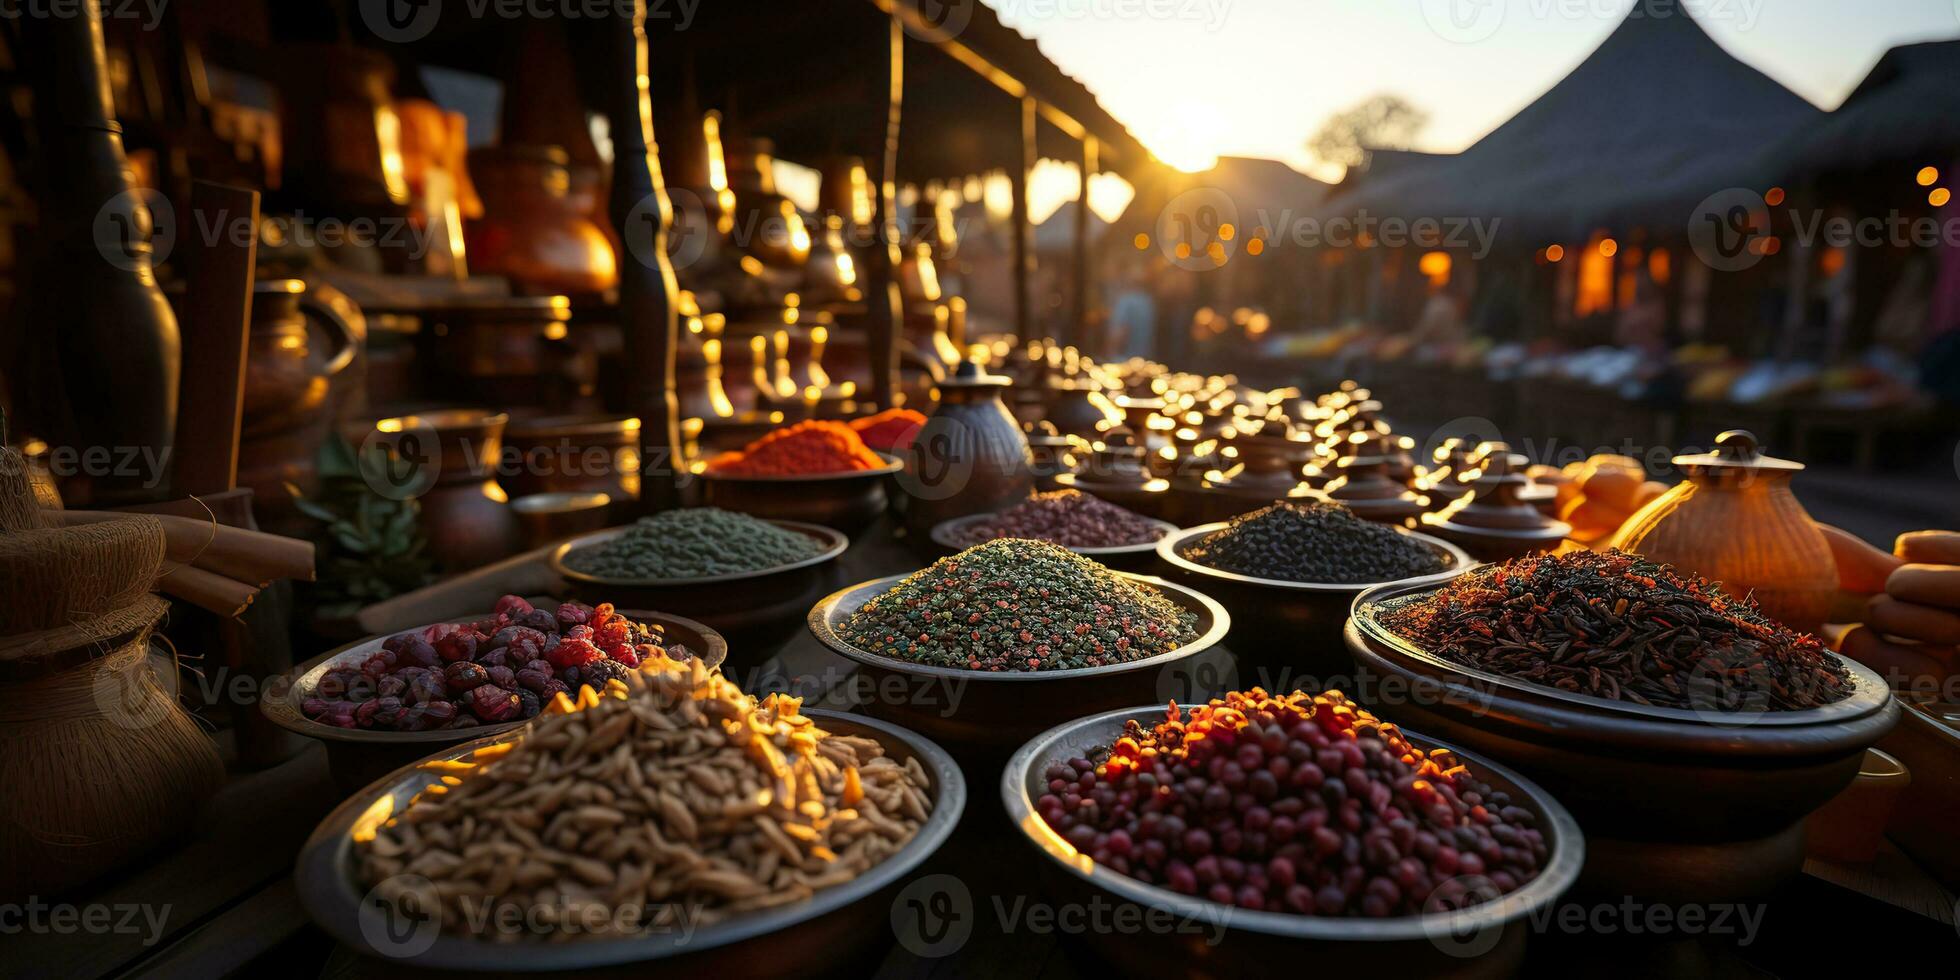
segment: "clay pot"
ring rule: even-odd
[[[505,275],[524,292],[549,294],[597,294],[613,287],[618,281],[617,256],[608,237],[588,215],[588,198],[573,195],[574,185],[569,156],[559,147],[516,146],[477,149],[470,154],[471,173],[484,201],[484,217],[468,226],[467,246],[473,272]]]
[[[414,433],[420,439],[433,439],[436,473],[433,484],[420,496],[422,526],[429,539],[429,553],[446,573],[466,571],[507,557],[519,548],[520,529],[508,506],[508,497],[495,478],[509,415],[471,409],[451,409],[379,421],[375,428],[387,433]],[[407,434],[400,441],[407,446]]]
[[[943,521],[970,514],[1004,509],[1032,494],[1033,486],[1028,440],[1001,397],[1013,384],[1007,377],[983,374],[976,363],[965,361],[952,376],[938,383],[939,402],[912,444],[905,473],[899,480],[905,496],[906,526],[922,536]]]
[[[1827,540],[1789,489],[1792,477],[1804,468],[1800,463],[1763,455],[1753,434],[1732,429],[1717,436],[1715,452],[1673,458],[1689,477],[1629,518],[1612,540],[1613,546],[1718,582],[1730,596],[1754,595],[1764,614],[1797,630],[1816,632],[1829,614],[1839,580]]]

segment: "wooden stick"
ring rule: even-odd
[[[196,567],[179,565],[164,572],[157,581],[157,589],[176,598],[186,601],[226,618],[233,618],[241,614],[258,595],[259,588]]]
[[[280,578],[314,581],[314,546],[310,542],[173,515],[155,515],[165,528],[167,560],[191,565],[242,582],[264,584]],[[52,513],[65,524],[90,523],[128,518],[128,513],[66,510]]]

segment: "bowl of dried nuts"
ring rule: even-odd
[[[488,618],[431,624],[385,637],[373,637],[331,650],[290,670],[264,689],[260,701],[261,712],[281,727],[324,742],[335,783],[349,792],[396,768],[458,743],[513,729],[536,716],[557,692],[575,693],[581,684],[601,686],[654,652],[720,667],[728,652],[721,634],[694,620],[654,612],[616,611],[608,604],[542,602],[538,606],[519,596],[504,596]]]
[[[1574,818],[1546,792],[1500,764],[1378,721],[1338,693],[1273,695],[1256,688],[1193,706],[1159,704],[1108,712],[1066,723],[1029,740],[1006,765],[999,787],[1009,819],[1036,851],[1041,876],[1056,903],[1106,908],[1146,929],[1084,931],[1084,940],[1120,974],[1141,976],[1256,975],[1273,963],[1308,961],[1334,975],[1502,977],[1518,971],[1534,916],[1546,910],[1576,881],[1588,847]]]
[[[964,776],[946,753],[917,734],[870,718],[812,709],[782,695],[755,700],[703,665],[653,658],[596,692],[587,688],[577,700],[561,696],[527,727],[463,745],[378,780],[328,814],[300,852],[295,874],[301,901],[317,923],[340,944],[396,969],[497,974],[576,970],[589,975],[645,975],[649,964],[692,975],[799,976],[868,967],[887,951],[892,897],[904,879],[946,842],[966,805]]]

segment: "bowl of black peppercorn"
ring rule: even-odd
[[[1358,519],[1339,504],[1278,502],[1228,521],[1196,526],[1162,538],[1156,548],[1167,579],[1205,591],[1232,613],[1232,630],[1225,643],[1238,660],[1240,685],[1276,690],[1337,688],[1351,683],[1355,666],[1341,635],[1355,597],[1367,590],[1390,582],[1415,585],[1445,582],[1472,567],[1475,562],[1459,547],[1437,537]]]

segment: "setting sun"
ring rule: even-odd
[[[1167,106],[1158,118],[1148,121],[1139,120],[1135,128],[1138,136],[1158,159],[1167,165],[1184,172],[1193,173],[1208,170],[1216,164],[1224,132],[1216,111],[1201,103],[1186,101]]]

